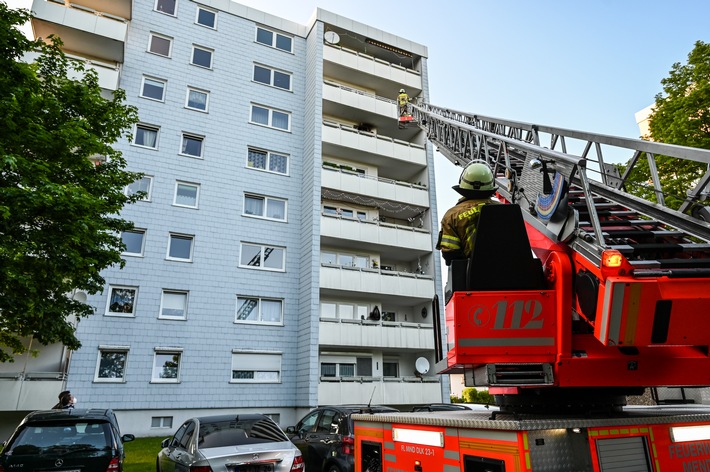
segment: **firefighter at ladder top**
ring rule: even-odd
[[[405,90],[406,89],[400,89],[398,97],[399,112],[399,116],[401,117],[407,115],[407,105],[409,101],[409,97]]]
[[[444,214],[441,223],[441,227],[436,248],[440,250],[447,265],[451,265],[451,261],[455,259],[464,259],[469,257],[473,248],[473,237],[479,220],[481,207],[486,204],[499,203],[491,199],[496,190],[493,173],[490,168],[484,161],[476,160],[468,164],[463,170],[459,180],[459,184],[451,187],[463,197],[458,202]]]

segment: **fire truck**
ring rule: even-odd
[[[500,204],[482,207],[473,251],[468,259],[451,262],[445,293],[445,324],[438,315],[439,300],[434,300],[437,373],[463,373],[466,386],[486,386],[495,397],[499,409],[489,412],[481,410],[355,415],[356,472],[442,471],[491,472],[516,471],[710,471],[710,408],[702,405],[667,404],[648,406],[627,406],[627,396],[641,394],[648,388],[693,387],[710,386],[710,214],[704,203],[710,191],[710,151],[493,118],[418,103],[411,105],[411,117],[399,126],[419,126],[442,155],[459,167],[480,159],[493,168]],[[680,198],[679,210],[669,208],[656,165],[658,156],[683,164],[694,162],[698,177]],[[632,177],[639,166],[647,168],[648,182],[637,183]],[[621,156],[628,162],[622,169],[606,161]]]

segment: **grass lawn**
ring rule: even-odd
[[[156,472],[156,461],[157,455],[161,449],[160,442],[170,435],[162,437],[137,438],[133,441],[124,443],[124,447],[126,456],[124,463],[124,472]]]

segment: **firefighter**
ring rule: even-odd
[[[493,174],[489,166],[483,160],[476,160],[468,164],[463,170],[459,180],[459,184],[451,187],[463,197],[457,203],[444,214],[441,223],[441,227],[436,248],[440,250],[447,265],[451,265],[451,261],[455,259],[464,259],[469,257],[473,248],[473,238],[480,214],[480,210],[483,205],[497,202],[491,199],[495,191],[495,182]]]
[[[410,100],[408,95],[404,89],[400,89],[397,101],[399,106],[399,113],[400,117],[408,115],[407,110],[407,105]]]

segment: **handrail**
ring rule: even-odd
[[[330,44],[326,44],[326,46],[335,49],[339,50],[342,52],[354,55],[364,59],[372,60],[374,62],[379,62],[389,66],[398,68],[402,69],[406,72],[421,76],[420,72],[414,69],[412,69],[380,59],[362,52],[357,51],[341,46],[334,45]]]
[[[324,80],[324,84],[328,86],[336,88],[378,100],[397,106],[397,100],[384,97],[375,94],[350,87],[328,80]]]
[[[414,143],[404,141],[375,133],[364,131],[358,130],[344,125],[339,123],[326,120],[324,120],[322,125],[332,128],[337,128],[345,132],[355,133],[364,136],[383,140],[409,147],[424,150],[425,146]]]
[[[342,173],[355,176],[362,179],[371,180],[387,184],[396,185],[407,187],[420,190],[426,190],[426,186],[422,184],[416,184],[398,180],[363,174],[356,172],[346,170],[348,169],[337,168],[334,165],[330,165],[323,161],[322,168],[329,171],[334,172]]]

